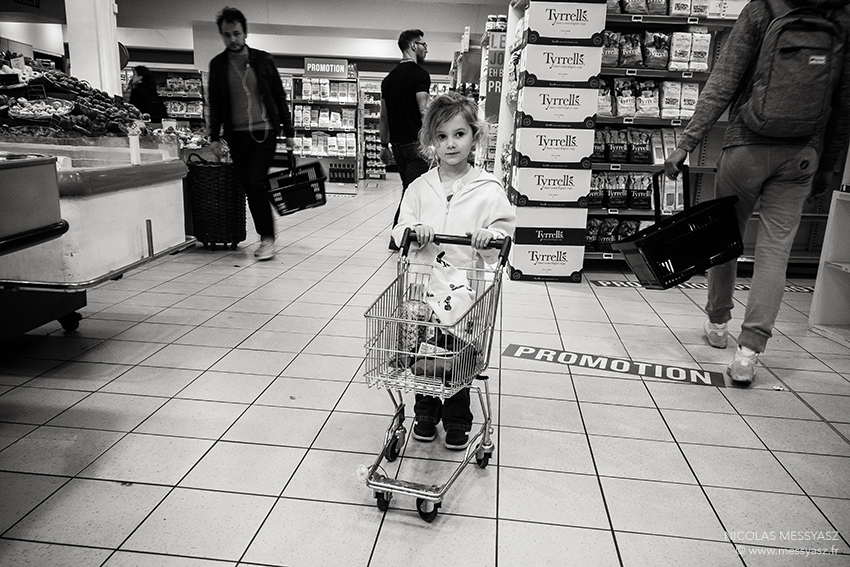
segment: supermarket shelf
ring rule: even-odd
[[[681,26],[686,25],[701,25],[709,27],[722,28],[730,28],[734,26],[736,19],[705,18],[674,16],[633,14],[606,14],[606,24],[628,24]]]
[[[617,208],[588,208],[588,216],[597,216],[601,215],[610,216],[621,216],[636,217],[650,219],[654,219],[654,211],[650,209],[639,209]]]
[[[590,260],[624,260],[622,253],[615,251],[609,252],[589,251],[585,250],[584,258]]]
[[[204,119],[203,115],[199,114],[172,113],[168,113],[168,118],[178,118],[187,119],[202,120]]]
[[[595,121],[597,125],[601,124],[622,125],[650,126],[673,127],[684,126],[689,121],[686,119],[673,119],[651,118],[629,117],[609,117],[597,115]]]
[[[681,71],[673,71],[652,69],[636,68],[623,68],[603,67],[600,73],[601,76],[624,77],[624,76],[635,77],[667,79],[687,79],[704,81],[708,79],[711,73],[707,72]]]
[[[296,126],[293,128],[297,131],[310,131],[333,132],[342,132],[351,133],[356,132],[356,128],[328,127],[314,127]]]
[[[349,106],[356,107],[358,103],[356,102],[344,101],[322,100],[293,99],[293,104],[321,104],[330,105]]]
[[[171,98],[186,99],[197,100],[201,100],[202,98],[201,94],[196,92],[157,92],[160,97],[171,99]]]
[[[637,172],[654,172],[663,171],[664,165],[636,164],[597,163],[592,164],[592,170],[597,171],[614,171]],[[690,166],[690,173],[715,173],[716,169],[714,167],[696,166]]]

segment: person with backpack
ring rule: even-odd
[[[831,190],[850,131],[850,0],[754,0],[744,7],[699,98],[694,115],[664,165],[668,178],[676,178],[688,153],[693,151],[728,107],[729,117],[716,176],[716,197],[737,196],[736,213],[742,236],[758,200],[759,218],[752,282],[738,340],[738,349],[726,372],[735,384],[747,386],[754,380],[756,362],[770,340],[785,288],[785,276],[790,252],[802,215],[803,203]],[[727,346],[737,267],[736,259],[709,269],[705,332],[710,345],[719,349]]]

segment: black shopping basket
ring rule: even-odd
[[[682,283],[713,266],[729,261],[741,255],[744,249],[734,206],[738,199],[735,195],[690,205],[689,170],[683,166],[684,206],[686,210],[661,221],[660,181],[663,171],[653,175],[653,189],[655,204],[655,224],[623,240],[613,243],[612,247],[622,252],[627,263],[644,287],[650,289],[667,289]]]
[[[205,246],[214,248],[217,243],[229,244],[235,250],[238,243],[246,239],[246,200],[244,191],[235,174],[233,163],[207,161],[197,154],[193,153],[188,156],[186,163],[188,168],[187,183],[190,200],[194,237]]]
[[[266,177],[267,191],[272,204],[281,216],[291,214],[298,211],[319,206],[326,204],[325,183],[327,178],[321,164],[316,162],[301,165],[297,165],[294,154],[290,151],[288,155],[288,168],[271,173]]]

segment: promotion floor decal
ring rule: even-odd
[[[680,382],[688,382],[699,385],[715,386],[721,388],[725,387],[724,377],[722,373],[647,362],[640,362],[627,359],[520,345],[511,344],[503,351],[503,356],[526,359],[585,368],[589,368],[623,374],[662,379]]]
[[[598,287],[625,288],[641,288],[643,287],[639,282],[623,280],[590,280],[592,284]],[[681,289],[707,289],[707,283],[703,282],[685,282],[674,287]],[[813,293],[814,286],[786,285],[785,292],[792,292]],[[748,284],[737,284],[734,290],[741,291],[749,291],[752,287]]]

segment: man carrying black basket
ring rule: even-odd
[[[266,194],[264,179],[268,173],[274,157],[278,137],[282,131],[289,149],[294,147],[294,132],[285,91],[273,59],[267,52],[246,46],[247,24],[244,16],[238,9],[225,7],[218,15],[216,22],[226,49],[211,60],[207,96],[211,145],[212,151],[220,158],[221,152],[219,139],[223,136],[228,143],[236,175],[243,185],[256,230],[262,240],[254,255],[260,260],[271,260],[275,254],[274,219],[270,202]]]
[[[772,334],[784,292],[787,265],[805,202],[832,189],[834,173],[850,133],[850,17],[847,6],[850,0],[760,0],[746,5],[726,41],[719,59],[698,100],[695,113],[664,166],[668,176],[675,179],[688,152],[693,151],[728,106],[729,118],[716,176],[716,197],[739,196],[735,207],[741,235],[759,200],[759,223],[755,249],[754,271],[735,357],[726,370],[733,382],[746,386],[754,380],[756,362]],[[709,269],[705,330],[710,346],[726,348],[736,275],[736,259]]]

